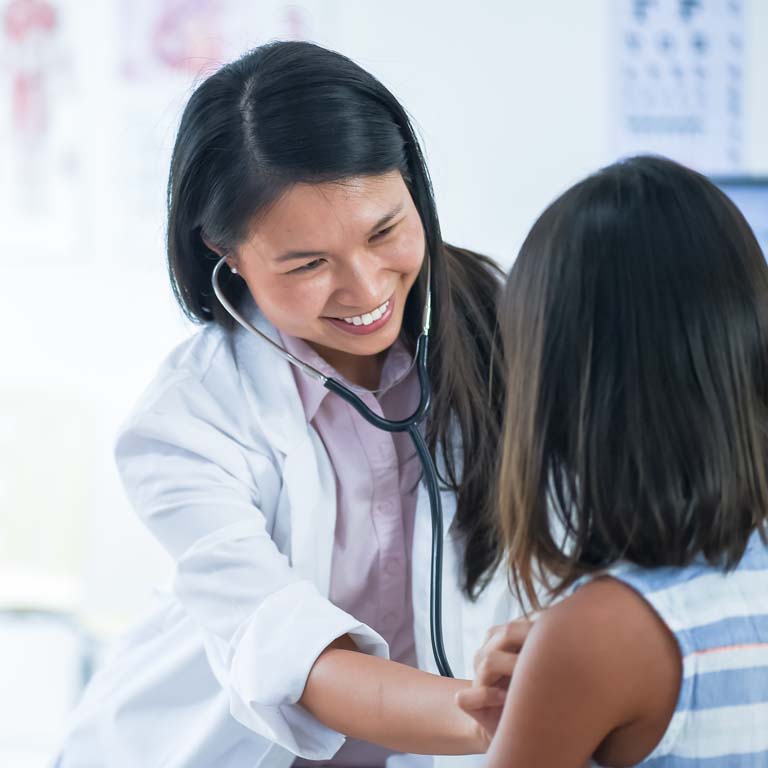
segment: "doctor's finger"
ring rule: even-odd
[[[486,633],[483,641],[483,645],[485,645],[489,642],[501,632],[505,630],[507,624],[498,624],[500,625],[495,625],[489,628]]]
[[[496,686],[502,684],[504,688],[512,676],[519,654],[497,650],[493,650],[483,654],[475,666],[475,677],[473,687]]]
[[[521,619],[492,627],[486,634],[486,638],[483,644],[483,648],[499,649],[509,651],[518,651],[522,646],[533,624],[533,621]]]
[[[479,710],[483,710],[502,707],[506,699],[506,691],[493,686],[487,686],[483,687],[475,687],[463,689],[457,693],[455,699],[459,707],[464,711],[470,714]]]
[[[532,624],[526,621],[520,621],[494,628],[495,632],[490,634],[484,645],[474,654],[473,665],[476,672],[485,657],[493,652],[500,651],[506,653],[517,653],[521,650]]]

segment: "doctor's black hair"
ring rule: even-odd
[[[493,493],[504,394],[502,362],[497,347],[497,309],[501,288],[501,271],[488,257],[443,243],[426,163],[405,110],[380,82],[348,58],[313,44],[301,42],[275,42],[258,47],[201,82],[184,109],[173,152],[168,187],[167,257],[171,281],[177,299],[190,320],[232,328],[234,323],[213,294],[210,275],[219,257],[205,243],[226,254],[244,240],[251,222],[295,183],[319,183],[400,170],[420,215],[431,264],[434,291],[429,366],[433,392],[426,436],[431,452],[444,457],[440,479],[457,493],[456,523],[465,543],[463,589],[474,597],[482,588],[498,559],[494,538],[495,500]],[[406,304],[402,332],[412,348],[420,331],[426,272],[423,268]],[[236,305],[247,289],[244,282],[222,269],[220,282],[229,300]]]

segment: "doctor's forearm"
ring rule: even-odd
[[[471,685],[469,681],[442,678],[402,664],[341,647],[337,643],[318,658],[310,674],[300,703],[325,725],[350,737],[361,739],[401,752],[428,754],[473,754],[483,750],[473,720],[459,709],[454,700],[455,693]]]

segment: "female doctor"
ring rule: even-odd
[[[169,186],[168,263],[175,294],[186,314],[206,327],[170,355],[119,436],[115,455],[125,488],[139,516],[176,562],[173,586],[148,617],[125,638],[88,687],[58,757],[61,768],[106,766],[198,768],[423,765],[431,760],[397,753],[467,755],[485,751],[485,736],[454,702],[488,626],[513,616],[504,578],[493,581],[492,491],[503,391],[500,360],[493,353],[499,273],[489,259],[442,243],[425,163],[405,111],[375,78],[344,57],[308,43],[269,43],[221,69],[198,86],[183,114],[171,162]],[[376,430],[343,400],[278,356],[268,343],[235,324],[212,290],[212,270],[222,257],[227,267],[218,272],[222,293],[255,327],[300,360],[351,387],[374,412],[391,420],[409,417],[419,402],[419,382],[412,361],[431,267],[433,337],[427,365],[434,396],[424,435],[441,474],[445,542],[443,600],[445,648],[457,680],[433,675],[428,619],[431,522],[418,457],[408,436]]]

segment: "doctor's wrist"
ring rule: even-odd
[[[490,736],[477,720],[462,710],[456,702],[458,691],[472,688],[471,681],[461,680],[455,680],[459,684],[456,688],[453,699],[453,705],[457,711],[453,726],[454,730],[450,736],[454,739],[458,736],[455,753],[468,755],[483,754],[487,751],[490,741]]]

